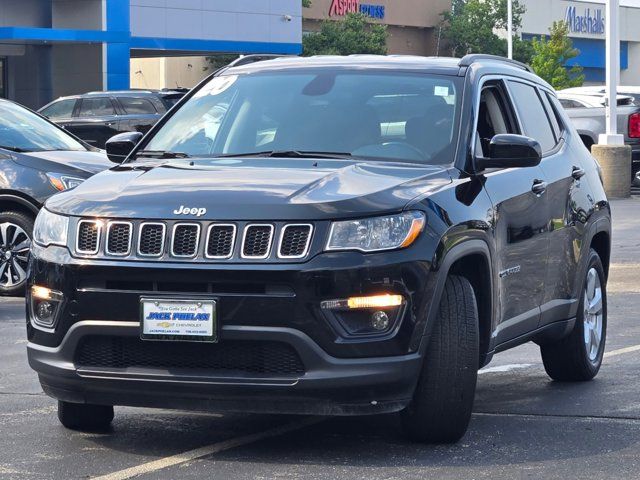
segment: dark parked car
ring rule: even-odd
[[[68,428],[97,429],[110,425],[116,405],[308,414],[343,415],[401,412],[407,434],[418,441],[453,442],[465,434],[471,414],[478,370],[496,353],[529,341],[539,343],[545,368],[553,380],[589,380],[597,374],[603,358],[607,316],[605,288],[610,256],[610,211],[597,166],[564,112],[551,88],[524,65],[493,57],[440,58],[356,56],[281,59],[222,69],[192,93],[134,148],[140,134],[122,134],[107,143],[107,153],[117,162],[130,153],[125,163],[49,200],[36,221],[28,304],[28,356],[45,392],[59,400],[58,417]]]
[[[41,108],[39,112],[86,142],[98,148],[103,148],[107,140],[118,133],[135,131],[145,133],[157,122],[159,118],[184,96],[185,91],[163,90],[129,90],[125,91],[93,92],[82,95],[61,98]]]
[[[21,292],[25,286],[28,255],[34,220],[42,204],[53,194],[76,186],[93,174],[111,166],[104,153],[82,142],[36,113],[10,101],[0,100],[0,295],[9,295]]]

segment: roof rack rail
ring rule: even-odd
[[[241,56],[227,65],[228,68],[246,65],[262,61],[274,59],[283,57],[287,57],[291,55],[266,54],[251,54],[247,55]]]
[[[461,67],[469,67],[474,63],[478,61],[485,60],[489,60],[502,62],[510,64],[521,68],[531,73],[534,73],[533,69],[528,65],[522,62],[514,60],[499,56],[486,54],[467,54],[460,60],[459,65]]]

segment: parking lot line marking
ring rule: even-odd
[[[510,371],[520,369],[525,369],[533,366],[533,364],[508,364],[504,365],[486,368],[478,371],[478,374],[495,373],[509,372]]]
[[[634,345],[636,346],[632,346],[619,349],[608,352],[605,352],[604,357],[604,358],[608,358],[628,353],[637,352],[635,351],[640,351],[640,345]]]
[[[135,466],[115,472],[93,478],[93,480],[127,480],[143,474],[146,474],[191,461],[224,451],[256,442],[268,438],[277,436],[297,430],[318,423],[324,419],[323,417],[310,417],[298,422],[294,422],[261,432],[227,440],[181,453]]]

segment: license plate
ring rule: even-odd
[[[217,301],[209,299],[193,299],[141,298],[140,302],[141,322],[141,338],[147,340],[161,340],[207,342],[218,342]]]

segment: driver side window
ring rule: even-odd
[[[476,156],[483,156],[488,154],[490,142],[495,135],[500,134],[514,134],[519,133],[514,118],[503,89],[499,81],[494,83],[487,83],[482,89],[478,116],[476,142]]]

